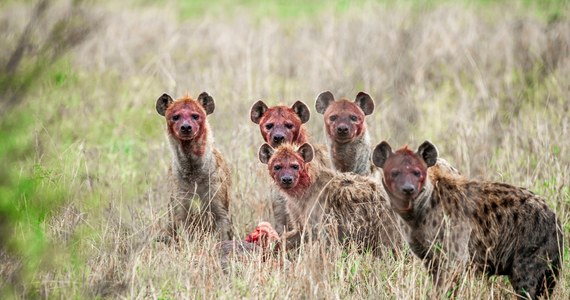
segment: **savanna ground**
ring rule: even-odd
[[[285,269],[254,262],[234,263],[226,276],[219,267],[214,238],[182,239],[178,248],[153,241],[167,211],[168,194],[164,183],[170,158],[164,131],[164,120],[155,112],[155,99],[165,91],[176,97],[187,91],[194,96],[205,90],[215,97],[217,109],[209,119],[218,146],[231,166],[234,181],[232,211],[234,227],[243,238],[261,220],[271,220],[266,169],[257,161],[257,150],[262,142],[258,127],[249,120],[249,107],[261,98],[271,105],[304,100],[313,111],[308,126],[315,142],[325,142],[321,116],[314,111],[314,99],[323,89],[352,99],[360,90],[370,93],[376,101],[376,112],[367,119],[374,144],[386,139],[393,145],[409,144],[414,148],[427,138],[437,145],[441,155],[469,177],[507,182],[533,190],[544,197],[562,221],[566,239],[563,271],[553,299],[570,299],[568,235],[570,227],[570,7],[563,1],[406,1],[391,3],[384,1],[236,1],[123,1],[5,1],[0,4],[0,163],[0,264],[2,298],[358,298],[423,299],[430,296],[431,284],[421,262],[412,256],[380,259],[334,247],[308,246]],[[512,293],[506,278],[485,280],[472,274],[460,281],[459,298],[506,298]]]

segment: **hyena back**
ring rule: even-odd
[[[448,286],[453,275],[450,271],[460,272],[470,264],[475,270],[491,275],[507,275],[518,297],[535,299],[546,293],[551,296],[560,271],[563,237],[560,222],[546,204],[544,199],[525,189],[502,183],[475,181],[438,169],[428,172],[436,163],[438,154],[435,146],[426,141],[414,152],[405,147],[393,153],[388,143],[382,142],[374,150],[372,161],[384,171],[384,184],[393,209],[400,217],[400,223],[406,239],[414,253],[424,260],[438,286]]]

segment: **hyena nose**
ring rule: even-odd
[[[284,141],[285,137],[282,135],[274,135],[273,138],[273,142],[276,143],[280,143]]]
[[[180,130],[183,132],[188,133],[192,131],[192,126],[189,124],[183,124],[182,126],[181,124]]]
[[[415,187],[411,184],[405,184],[401,189],[404,194],[410,195],[414,193],[415,191]]]
[[[337,129],[336,128],[338,134],[347,134],[349,130],[348,126],[344,125],[344,126],[342,125],[340,126],[338,126]]]
[[[292,184],[293,180],[293,178],[289,176],[283,176],[281,179],[282,184],[288,185]]]

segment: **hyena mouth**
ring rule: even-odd
[[[284,143],[282,142],[271,142],[271,144],[272,148],[276,148],[280,146],[280,145]]]
[[[392,205],[393,209],[397,211],[398,213],[402,213],[404,214],[410,212],[412,209],[412,204],[413,202],[411,200],[399,199],[395,201],[392,201]]]
[[[294,180],[291,178],[286,178],[284,179],[282,178],[279,183],[280,187],[282,187],[284,189],[288,189],[292,188],[295,184]]]
[[[352,141],[353,139],[353,137],[351,135],[347,134],[346,135],[336,134],[335,137],[336,142],[341,143],[347,143]]]
[[[282,144],[288,142],[287,138],[285,137],[270,137],[270,143],[273,148],[276,148]]]
[[[189,133],[184,132],[180,132],[179,131],[178,136],[180,140],[189,141],[194,139],[195,137],[195,136],[194,132],[187,132]]]
[[[411,197],[408,198],[406,197],[403,198],[395,195],[388,190],[383,180],[383,184],[385,188],[385,190],[389,197],[391,206],[393,210],[400,214],[406,214],[410,212],[412,210],[413,206],[413,198]]]

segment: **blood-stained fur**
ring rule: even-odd
[[[273,147],[277,147],[283,143],[292,143],[301,144],[309,141],[310,139],[304,124],[310,119],[310,112],[307,106],[301,101],[296,101],[291,107],[280,105],[269,107],[262,101],[258,100],[252,107],[250,111],[250,118],[254,123],[259,125],[261,134],[265,142],[269,144]],[[289,228],[289,220],[286,207],[286,200],[272,184],[271,195],[272,205],[276,230],[281,233]],[[319,145],[315,147],[315,156],[318,163],[329,166],[331,165],[330,157],[327,152],[326,147]]]
[[[209,129],[207,115],[212,114],[215,108],[214,99],[203,91],[196,100],[187,95],[175,101],[168,95],[164,94],[157,99],[156,106],[157,111],[160,115],[165,117],[167,127],[166,131],[172,154],[172,163],[169,169],[169,177],[168,182],[171,193],[170,211],[171,221],[169,228],[170,234],[175,237],[180,226],[184,226],[188,229],[211,232],[217,230],[222,240],[230,239],[232,235],[232,226],[229,211],[230,199],[231,177],[230,171],[220,152],[214,146],[213,136]]]
[[[415,153],[405,146],[394,153],[388,143],[384,142],[377,145],[373,153],[373,163],[383,169],[385,187],[394,211],[398,214],[405,237],[415,255],[424,260],[436,283],[447,290],[453,279],[467,267],[491,275],[507,275],[518,297],[535,299],[546,293],[551,296],[560,271],[563,237],[560,221],[548,207],[544,199],[525,189],[502,183],[470,180],[434,166],[438,156],[435,146],[426,140]]]
[[[378,255],[387,249],[398,249],[400,245],[400,235],[396,228],[395,217],[388,207],[387,201],[383,196],[383,191],[377,182],[370,178],[352,173],[339,173],[323,165],[312,163],[314,152],[311,144],[305,143],[299,147],[289,144],[283,144],[274,150],[269,144],[262,145],[259,151],[260,161],[268,165],[268,170],[275,183],[287,200],[287,209],[291,219],[293,230],[284,233],[287,249],[296,248],[304,237],[347,243],[351,242],[356,245],[362,250],[367,249]]]
[[[306,130],[303,124],[309,121],[310,116],[310,112],[307,106],[301,101],[297,101],[290,107],[280,105],[269,107],[262,101],[260,100],[252,106],[250,113],[250,119],[255,123],[260,125],[260,129],[263,139],[273,147],[277,147],[284,142],[295,142],[306,143],[308,138]]]
[[[217,246],[219,250],[222,269],[226,270],[228,268],[230,260],[247,261],[257,259],[264,263],[271,255],[279,240],[279,235],[268,222],[260,222],[256,227],[254,231],[249,234],[244,240],[229,240],[220,242]]]

